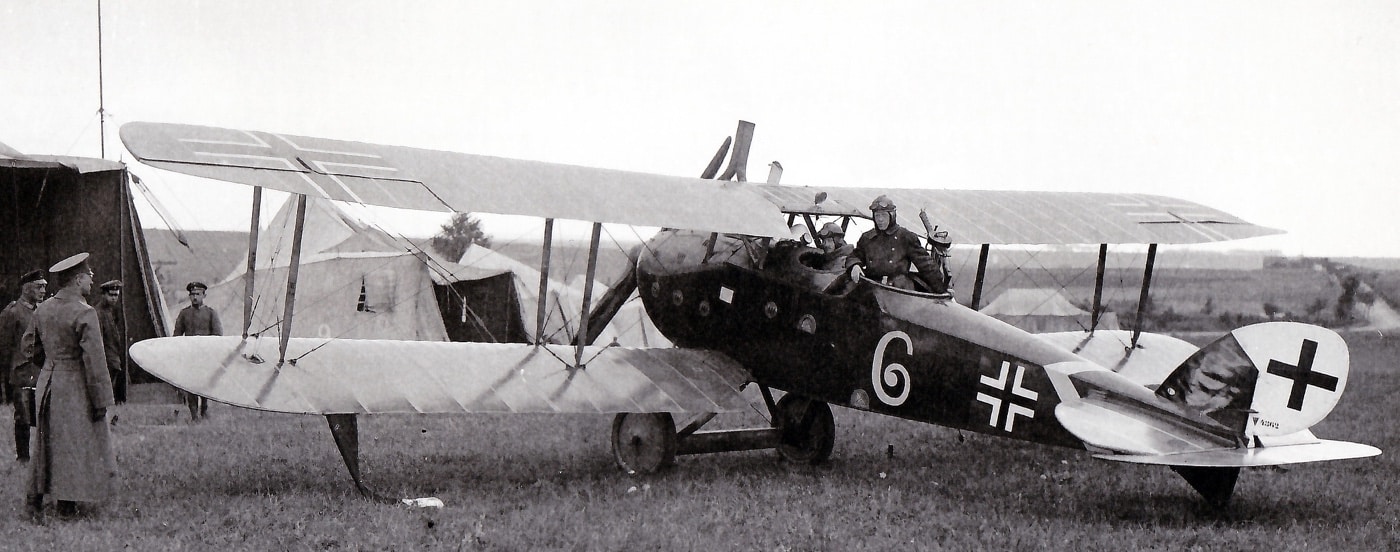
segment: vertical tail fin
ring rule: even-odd
[[[1349,369],[1349,354],[1346,344],[1338,334],[1324,328],[1293,322],[1273,322],[1253,325],[1237,329],[1197,351],[1162,382],[1155,392],[1160,396],[1187,408],[1196,410],[1246,435],[1272,436],[1289,434],[1306,429],[1322,419],[1332,410],[1344,389]]]

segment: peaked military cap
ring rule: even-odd
[[[42,270],[33,270],[24,274],[20,279],[19,283],[22,285],[33,282],[47,283],[44,271]]]
[[[90,253],[84,252],[72,256],[60,261],[49,268],[48,273],[55,275],[61,282],[64,276],[71,272],[76,272],[90,269],[86,262]]]

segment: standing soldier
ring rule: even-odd
[[[181,310],[175,323],[173,336],[222,335],[221,322],[216,312],[203,304],[207,287],[203,282],[192,281],[186,287],[191,305]],[[199,420],[207,417],[208,399],[186,391],[185,395],[187,404],[190,410],[191,420]]]
[[[0,366],[8,375],[9,394],[13,398],[14,416],[14,438],[17,461],[26,462],[30,459],[30,427],[32,423],[34,388],[38,367],[28,362],[23,352],[22,337],[32,323],[35,309],[46,293],[46,283],[43,270],[35,270],[24,274],[20,280],[21,293],[18,299],[10,303],[0,315]]]
[[[50,494],[57,502],[58,515],[65,517],[78,515],[78,502],[93,503],[103,501],[113,494],[116,474],[115,457],[106,418],[107,409],[114,404],[97,313],[83,298],[92,288],[92,272],[86,262],[88,253],[80,253],[57,263],[48,270],[61,290],[35,309],[33,323],[23,337],[24,351],[30,363],[42,366],[36,385],[36,436],[26,502],[26,512],[31,520],[42,524],[45,494]]]
[[[108,371],[112,382],[113,393],[116,404],[126,403],[127,380],[124,361],[125,343],[120,303],[123,283],[119,280],[111,280],[100,285],[103,296],[96,306],[102,334]]]

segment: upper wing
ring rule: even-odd
[[[1224,241],[1276,234],[1282,231],[1251,224],[1227,213],[1185,200],[1155,195],[1069,192],[993,191],[965,190],[780,186],[761,184],[755,186],[784,211],[870,216],[865,207],[877,196],[883,194],[892,198],[907,222],[921,209],[927,210],[932,222],[947,230],[953,242],[975,244],[1123,244],[1138,243],[1179,244]],[[826,200],[814,205],[815,196],[826,193]]]
[[[291,338],[287,356],[298,360],[277,367],[278,339],[243,339],[237,336],[200,336],[148,339],[131,346],[130,356],[145,370],[181,389],[232,405],[275,412],[318,414],[424,413],[506,413],[728,412],[748,408],[740,389],[752,377],[732,359],[715,352],[681,349],[585,348],[585,368],[573,370],[563,359],[572,360],[573,347],[514,344]]]
[[[128,150],[145,164],[182,173],[344,201],[413,209],[487,212],[767,236],[788,236],[780,211],[869,216],[864,207],[878,194],[889,195],[907,216],[923,208],[956,242],[1001,244],[1196,243],[1231,240],[1280,233],[1202,205],[1163,196],[1128,194],[784,186],[704,180],[413,148],[199,126],[136,122],[122,125],[121,137]],[[818,205],[813,199],[822,192],[828,198]]]
[[[144,164],[187,174],[337,200],[409,209],[496,213],[769,236],[787,236],[788,230],[779,211],[749,184],[666,176],[422,149],[199,126],[135,122],[122,125],[120,135],[128,150]]]

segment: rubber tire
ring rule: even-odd
[[[835,432],[834,419],[829,405],[822,401],[801,397],[790,393],[783,396],[776,404],[775,424],[780,434],[778,453],[785,461],[813,465],[822,463],[829,459],[834,448]]]
[[[612,425],[612,445],[614,456],[618,466],[629,474],[649,474],[674,464],[678,441],[672,414],[663,412],[661,413],[620,413],[615,416]]]

